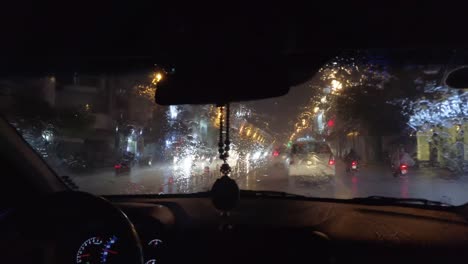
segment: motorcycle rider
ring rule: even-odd
[[[410,167],[414,166],[415,162],[411,157],[404,147],[404,146],[399,145],[401,146],[398,149],[394,154],[392,158],[392,165],[394,172],[394,174],[395,178],[398,174],[398,171],[400,167],[400,165],[404,164]]]
[[[359,156],[353,148],[351,148],[348,154],[345,156],[346,168],[347,171],[350,171],[351,165],[351,164],[353,161],[357,161],[361,158]]]

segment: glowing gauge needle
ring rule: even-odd
[[[112,254],[118,254],[118,252],[116,251],[111,250],[107,249],[104,249],[104,251]]]

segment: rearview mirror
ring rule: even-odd
[[[175,73],[167,76],[164,80],[159,83],[155,99],[156,103],[163,105],[200,104],[221,104],[231,102],[249,101],[281,96],[287,94],[289,90],[289,85],[287,69],[283,63],[273,59],[252,59],[240,61],[238,60],[222,61],[214,64],[208,63],[204,63],[185,65],[176,69]]]
[[[445,81],[446,85],[447,85],[452,88],[459,89],[467,89],[468,87],[468,67],[462,67],[457,69],[456,69],[449,73]]]

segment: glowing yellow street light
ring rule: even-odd
[[[152,83],[154,85],[155,85],[160,82],[163,78],[164,77],[162,73],[160,72],[156,72],[153,78]]]
[[[163,76],[160,72],[158,72],[155,77],[156,77],[157,82],[158,82],[162,80]]]

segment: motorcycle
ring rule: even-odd
[[[358,161],[356,160],[352,160],[352,161],[348,163],[346,171],[349,173],[357,173],[358,171]]]
[[[126,160],[123,160],[118,162],[114,165],[115,173],[117,175],[124,173],[130,173],[131,169],[130,161]]]
[[[403,176],[407,174],[408,172],[408,165],[404,164],[400,164],[396,169],[393,165],[394,169],[393,167],[394,173],[393,171],[394,177],[400,176]]]

